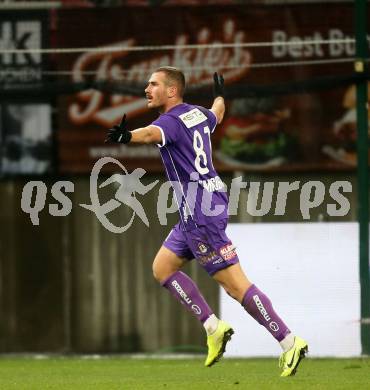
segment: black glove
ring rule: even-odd
[[[132,133],[126,128],[126,114],[124,114],[122,118],[121,123],[118,125],[112,126],[114,127],[108,130],[106,141],[105,139],[104,143],[111,142],[122,143],[126,144],[129,143],[132,137]]]
[[[224,97],[224,79],[222,75],[220,73],[220,75],[216,72],[215,72],[213,77],[214,79],[213,90],[214,98],[219,97],[217,96]]]

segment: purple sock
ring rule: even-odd
[[[177,271],[160,284],[164,287],[169,290],[173,296],[183,304],[184,304],[187,309],[195,314],[198,319],[203,323],[206,321],[209,316],[213,314],[213,312],[209,306],[200,292],[198,288],[191,278],[181,271]]]
[[[272,306],[271,302],[267,296],[262,292],[253,284],[246,292],[242,301],[242,305],[245,309],[256,321],[267,329],[278,342],[282,340],[291,332],[274,310]]]

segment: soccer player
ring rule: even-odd
[[[217,124],[221,123],[225,112],[224,93],[224,81],[222,75],[214,74],[214,100],[210,110],[203,107],[184,103],[185,77],[179,69],[171,67],[159,67],[151,76],[145,91],[149,108],[157,109],[161,115],[148,126],[128,131],[124,115],[121,123],[108,131],[107,141],[129,144],[154,144],[158,145],[168,179],[172,182],[179,210],[180,220],[173,228],[156,255],[153,264],[153,276],[204,325],[207,336],[208,354],[204,366],[211,366],[222,357],[227,343],[234,332],[231,326],[216,316],[205,300],[194,281],[180,270],[188,261],[195,258],[208,274],[222,286],[230,296],[239,302],[249,314],[273,336],[281,345],[283,352],[280,358],[281,376],[294,375],[298,366],[308,349],[307,343],[302,339],[294,335],[275,311],[268,297],[251,282],[241,268],[235,248],[225,232],[228,220],[227,207],[228,202],[225,187],[214,168],[212,162],[211,136]]]

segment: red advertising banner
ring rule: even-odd
[[[349,4],[312,4],[308,5],[197,7],[176,7],[160,8],[132,7],[113,9],[60,10],[57,15],[55,44],[59,48],[87,48],[77,52],[58,55],[56,63],[60,73],[70,73],[72,82],[106,81],[126,85],[145,85],[153,69],[163,65],[177,66],[184,70],[189,87],[202,86],[209,89],[209,99],[195,99],[190,102],[209,106],[212,102],[212,76],[215,70],[223,73],[228,91],[238,91],[238,98],[227,99],[227,114],[214,139],[214,163],[221,170],[245,169],[253,171],[264,170],[292,171],[353,169],[356,163],[355,90],[353,85],[334,84],[335,80],[352,74],[355,50],[353,40],[353,6]],[[149,124],[158,114],[148,110],[144,96],[109,93],[94,89],[87,89],[74,95],[62,96],[58,99],[60,172],[79,173],[89,172],[94,162],[102,156],[111,156],[121,159],[128,169],[140,166],[148,170],[161,170],[161,163],[158,152],[154,146],[104,145],[106,129],[119,122],[123,113],[127,113],[129,128],[135,128]],[[277,94],[278,86],[305,80],[317,80],[326,76],[334,83],[324,84],[315,91],[306,87],[309,92],[297,93],[292,86],[291,93]],[[245,85],[265,87],[266,93],[252,94]]]

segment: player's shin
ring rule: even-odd
[[[160,284],[164,287],[179,301],[202,322],[206,329],[207,333],[212,332],[212,328],[217,327],[218,320],[209,306],[193,280],[184,273],[180,271],[177,271],[163,282]]]
[[[267,329],[271,334],[281,345],[284,350],[289,348],[292,346],[287,344],[293,343],[293,338],[289,329],[279,316],[277,314],[273,308],[270,299],[253,284],[246,292],[242,301],[242,305],[245,309],[256,321]]]

